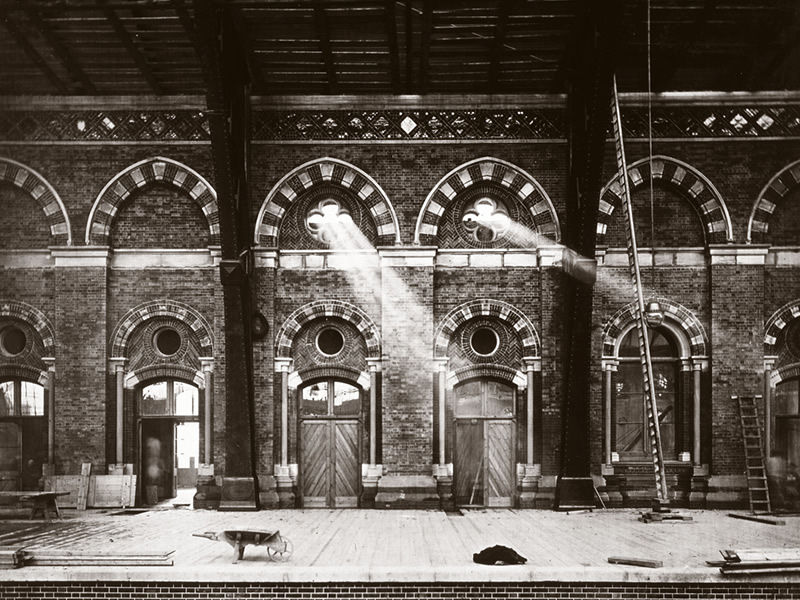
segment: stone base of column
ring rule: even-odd
[[[255,478],[250,477],[223,477],[221,495],[218,510],[223,511],[253,511],[258,510],[258,501]]]
[[[709,485],[709,472],[708,465],[694,466],[691,482],[691,487],[689,495],[689,508],[696,509],[704,509],[706,508]]]
[[[364,464],[362,467],[362,491],[359,503],[361,508],[375,508],[375,500],[378,490],[378,485],[383,473],[383,469],[382,465],[374,465]]]
[[[446,511],[455,511],[455,498],[453,494],[453,467],[452,463],[433,465],[433,475],[436,481],[439,500],[440,509]]]
[[[519,491],[519,508],[536,508],[536,499],[538,492],[539,482],[541,475],[541,465],[537,464],[519,464],[517,467],[518,471]]]
[[[433,477],[429,475],[385,475],[378,481],[378,490],[375,500],[375,508],[388,509],[439,509],[439,500],[436,483]]]
[[[293,475],[292,465],[275,465],[275,479],[278,498],[278,504],[279,508],[294,508],[296,505],[296,477],[291,476]],[[296,464],[294,471],[296,474]]]
[[[259,475],[259,499],[261,509],[277,509],[280,505],[277,488],[276,477],[269,475]]]

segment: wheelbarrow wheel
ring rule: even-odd
[[[270,560],[278,562],[283,562],[288,560],[293,551],[293,545],[286,537],[282,537],[279,543],[267,547],[267,552]]]

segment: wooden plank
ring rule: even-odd
[[[659,568],[663,567],[663,562],[659,560],[637,558],[621,557],[608,557],[608,563],[646,567],[651,568]]]
[[[91,472],[91,463],[83,463],[81,467],[81,472],[79,482],[76,506],[77,510],[82,511],[86,510],[89,485],[89,480]]]
[[[763,515],[743,514],[729,513],[728,516],[733,518],[747,520],[762,523],[774,525],[784,525],[786,524],[785,520],[767,516]]]

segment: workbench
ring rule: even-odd
[[[59,520],[61,516],[58,506],[57,498],[60,496],[70,495],[70,491],[0,491],[0,498],[17,498],[20,500],[32,500],[32,507],[29,519],[34,519],[40,512],[43,518],[49,520],[51,510]]]

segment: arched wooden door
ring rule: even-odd
[[[360,389],[343,381],[328,379],[313,383],[300,391],[301,495],[303,507],[311,508],[324,507],[332,508],[357,507],[360,494],[360,438],[361,434],[360,415]]]
[[[463,383],[455,388],[455,432],[454,469],[455,501],[458,506],[513,506],[516,488],[515,465],[515,433],[514,404],[515,392],[513,386],[494,380],[479,379]]]

